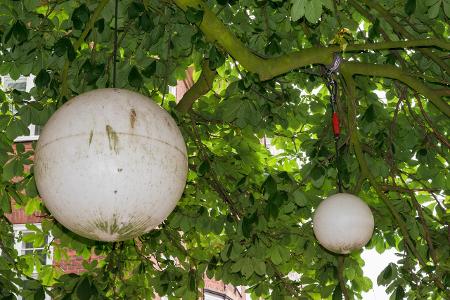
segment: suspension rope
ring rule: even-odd
[[[113,57],[113,80],[112,85],[114,89],[116,86],[116,70],[117,60],[118,40],[118,12],[119,0],[116,0],[115,3],[115,8],[114,19],[115,17],[114,24],[114,38]]]
[[[326,81],[326,86],[329,91],[330,95],[330,104],[332,112],[332,127],[334,136],[335,146],[335,158],[337,174],[337,184],[339,193],[343,193],[343,187],[342,178],[339,166],[340,159],[339,150],[340,125],[337,106],[338,86],[337,81],[333,78],[339,69],[340,64],[342,61],[342,57],[335,53],[332,64],[326,68],[326,72],[324,74]]]

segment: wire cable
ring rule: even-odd
[[[118,39],[118,12],[119,0],[115,0],[115,8],[114,19],[115,17],[114,24],[114,38],[113,57],[113,80],[112,84],[113,88],[116,88],[116,84],[117,62]]]

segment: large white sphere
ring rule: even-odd
[[[49,120],[43,129],[36,147],[34,173],[39,192],[47,208],[60,223],[77,234],[92,239],[104,241],[117,241],[129,239],[145,233],[156,227],[171,213],[184,190],[187,173],[187,155],[185,143],[178,127],[169,114],[150,99],[134,92],[120,89],[99,89],[79,95],[62,106]]]
[[[346,254],[363,247],[370,239],[372,235],[374,227],[374,221],[372,213],[368,205],[355,195],[344,193],[339,193],[329,197],[320,203],[315,212],[313,219],[313,229],[316,237],[320,244],[327,249],[335,253]]]

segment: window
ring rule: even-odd
[[[33,254],[33,253],[37,254],[42,265],[47,265],[47,261],[48,259],[46,253],[44,253],[44,249],[45,247],[48,243],[48,236],[45,236],[44,240],[41,244],[36,247],[35,248],[32,242],[25,242],[24,240],[26,236],[31,234],[30,232],[26,232],[22,234],[21,248],[19,255]]]
[[[204,300],[224,300],[228,298],[226,296],[219,293],[213,293],[205,290],[204,295]]]
[[[15,248],[19,255],[33,254],[33,253],[37,255],[42,265],[52,265],[52,249],[51,246],[47,254],[44,249],[49,245],[51,238],[50,236],[45,236],[42,242],[42,244],[34,246],[32,242],[28,242],[26,238],[27,234],[28,236],[35,233],[27,228],[26,228],[25,224],[14,224],[14,232],[16,240],[15,244]],[[39,228],[42,226],[38,223],[33,225]]]
[[[33,243],[24,241],[23,238],[28,235],[35,233],[30,230],[23,224],[13,224],[14,233],[15,237],[15,248],[19,255],[25,255],[34,253],[37,254],[42,265],[52,265],[53,261],[52,247],[50,246],[49,250],[46,254],[43,249],[48,246],[51,240],[52,236],[45,236],[42,244],[36,247],[34,247]],[[32,225],[34,225],[41,230],[41,223],[36,223]],[[37,278],[37,273],[35,269],[31,277]],[[49,300],[52,298],[46,294],[45,296],[45,300]],[[17,296],[17,300],[23,300],[22,296]]]
[[[33,80],[33,76],[29,76],[27,77],[21,76],[16,80],[14,80],[8,76],[2,76],[1,79],[2,85],[2,89],[5,91],[10,91],[14,89],[18,90],[19,91],[24,91],[29,92],[34,85]]]
[[[8,76],[1,76],[0,79],[2,84],[1,87],[6,92],[14,90],[29,92],[34,85],[34,76],[30,76],[26,77],[22,76],[15,80],[12,79]],[[28,128],[29,128],[29,134],[25,136],[20,136],[16,138],[15,142],[20,142],[37,140],[39,136],[41,128],[37,125],[30,124]],[[11,111],[14,113],[15,108],[11,107]],[[29,100],[33,102],[33,99]]]

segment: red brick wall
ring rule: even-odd
[[[85,271],[84,267],[82,266],[83,258],[79,256],[76,255],[76,251],[74,250],[69,250],[67,254],[68,254],[69,258],[68,260],[62,260],[59,262],[54,262],[54,266],[58,267],[65,273],[74,273],[78,274],[84,271]]]
[[[5,215],[11,223],[16,224],[36,223],[40,223],[42,219],[42,217],[41,217],[36,214],[34,214],[30,216],[25,214],[25,212],[21,209],[16,209],[14,208],[15,206],[13,201],[12,203],[12,213],[10,214],[5,214]]]

